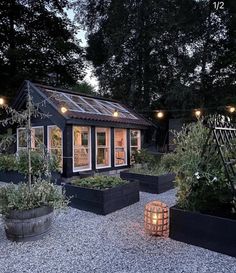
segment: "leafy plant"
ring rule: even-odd
[[[49,157],[45,156],[42,152],[38,151],[34,150],[36,151],[31,151],[31,161],[32,175],[35,176],[41,176],[46,175],[48,171],[49,172],[58,171],[59,169],[59,163],[56,157]],[[20,173],[27,175],[28,173],[28,152],[24,150],[23,150],[16,154],[9,154],[11,155],[4,154],[0,154],[0,170],[3,171],[17,171]]]
[[[197,211],[214,211],[219,210],[227,204],[230,204],[232,200],[232,196],[227,178],[226,178],[223,167],[217,154],[207,154],[201,155],[209,133],[209,129],[203,125],[202,119],[194,123],[184,126],[180,132],[174,132],[175,136],[175,140],[174,140],[176,147],[175,152],[170,155],[167,161],[169,160],[173,162],[171,169],[176,173],[177,199],[177,204],[182,208]],[[210,140],[211,143],[214,140]]]
[[[49,206],[53,208],[61,208],[65,207],[68,203],[68,201],[65,196],[63,192],[61,193],[60,189],[55,185],[44,180],[39,179],[32,184],[31,191],[26,183],[21,183],[17,185],[11,184],[0,188],[0,211],[3,215],[7,215],[11,210],[28,210],[42,206]]]
[[[142,150],[138,150],[134,153],[133,157],[134,155],[134,162],[137,164],[143,164],[141,165],[147,164],[149,166],[153,166],[151,165],[155,164],[155,157],[149,153],[146,149],[140,149]]]
[[[106,189],[111,188],[128,183],[128,181],[124,180],[121,179],[121,178],[109,176],[94,176],[96,177],[91,177],[87,178],[72,180],[71,182],[72,184],[77,186],[95,189]]]
[[[3,171],[16,171],[17,169],[17,160],[15,155],[0,154],[0,170]]]

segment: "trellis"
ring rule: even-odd
[[[213,163],[219,167],[223,164],[225,172],[229,181],[234,198],[236,198],[236,129],[232,123],[224,117],[220,116],[215,119],[207,122],[207,126],[210,130],[206,143],[204,147],[202,155],[204,159],[203,161],[205,165],[211,160],[210,155],[217,154],[217,161]],[[208,155],[208,157],[205,156]]]

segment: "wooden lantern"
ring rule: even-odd
[[[144,219],[145,228],[146,232],[152,235],[167,237],[169,236],[169,224],[168,213],[168,209],[167,205],[159,201],[152,201],[145,206]]]

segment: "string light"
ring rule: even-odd
[[[67,112],[68,111],[66,107],[61,107],[61,111],[63,114]]]
[[[198,109],[199,110],[195,110],[195,114],[196,118],[199,118],[201,116],[202,112]]]
[[[116,109],[113,113],[113,117],[119,117],[119,113]]]
[[[236,108],[232,106],[229,106],[228,110],[230,113],[234,113],[236,110]]]
[[[5,103],[3,98],[0,98],[0,104],[1,106],[5,104],[3,103]]]
[[[157,116],[157,118],[162,119],[164,117],[164,113],[162,111],[158,111]]]

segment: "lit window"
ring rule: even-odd
[[[97,168],[109,167],[110,165],[110,129],[108,128],[96,128],[96,160]]]
[[[62,147],[62,131],[59,127],[55,126],[49,126],[48,129],[48,150],[50,155],[55,157],[58,161],[61,167],[62,167],[62,156],[63,152]]]
[[[86,170],[90,170],[91,168],[91,161],[90,136],[90,127],[86,127],[74,126],[73,129],[73,139],[74,146],[73,144],[74,153],[73,157],[74,165],[74,170],[77,171]]]
[[[38,149],[43,147],[44,143],[44,128],[42,127],[33,127],[31,130],[31,148],[34,149]],[[17,131],[17,151],[26,149],[27,147],[27,138],[26,129],[24,128],[18,128]]]
[[[131,163],[134,163],[134,155],[137,151],[141,149],[141,134],[140,130],[131,130],[130,133],[130,157]]]
[[[116,129],[114,130],[115,136],[115,166],[127,165],[127,142],[126,133],[126,129]]]

